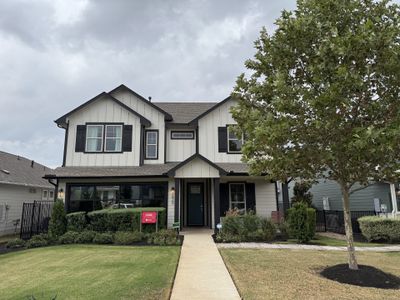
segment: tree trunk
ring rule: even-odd
[[[348,256],[348,260],[349,268],[352,270],[358,270],[358,266],[355,254],[354,241],[353,236],[353,232],[351,220],[350,205],[349,196],[350,196],[349,192],[349,188],[345,185],[341,184],[343,204],[344,219],[346,236],[347,244]]]

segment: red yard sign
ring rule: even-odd
[[[142,212],[141,217],[141,223],[144,224],[152,224],[157,223],[157,212]]]

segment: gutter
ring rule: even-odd
[[[29,184],[21,183],[17,183],[4,181],[0,181],[0,184],[6,184],[20,186],[30,187],[45,188],[51,188],[50,186],[46,185]]]

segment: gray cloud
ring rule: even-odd
[[[56,127],[53,120],[104,90],[110,90],[122,82],[146,97],[151,95],[156,101],[218,101],[226,97],[231,91],[237,76],[244,71],[243,62],[254,54],[253,43],[263,25],[272,30],[274,21],[283,9],[294,9],[295,0],[273,1],[194,1],[124,1],[54,0],[32,1],[10,1],[0,2],[0,80],[2,87],[2,94],[0,98],[0,150],[23,155],[50,166],[61,165],[64,131]]]

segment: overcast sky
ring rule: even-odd
[[[275,20],[283,9],[295,9],[295,0],[265,1],[203,1],[199,0],[185,1],[76,0],[53,0],[33,1],[1,0],[0,5],[0,81],[2,93],[0,97],[0,150],[22,155],[51,167],[61,165],[64,137],[64,132],[52,121],[103,91],[108,91],[123,83],[145,97],[152,96],[153,101],[220,101],[231,93],[237,76],[244,71],[243,62],[254,55],[253,41],[257,38],[262,25],[271,31]]]

